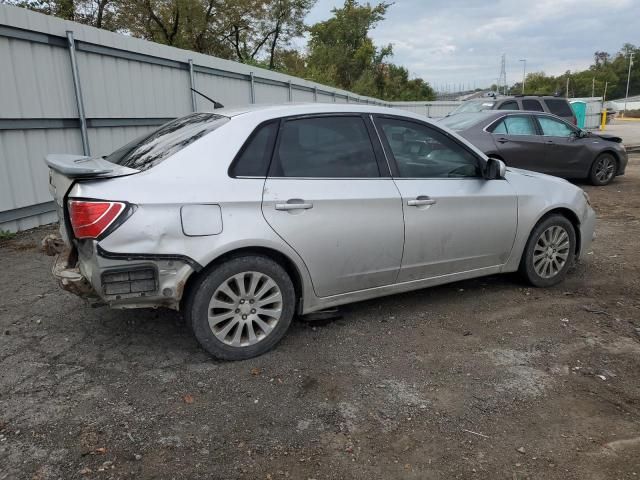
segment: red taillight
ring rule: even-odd
[[[99,237],[116,219],[124,210],[126,206],[123,202],[97,201],[74,200],[70,200],[68,203],[70,219],[74,234],[77,239],[94,239]]]

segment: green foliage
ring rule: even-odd
[[[586,70],[575,72],[568,71],[558,76],[549,76],[542,72],[533,72],[526,75],[525,94],[555,94],[566,95],[567,79],[569,80],[569,97],[590,97],[592,93],[596,96],[604,96],[605,84],[607,85],[606,98],[611,99],[623,98],[626,93],[627,78],[629,66],[629,53],[634,52],[634,65],[632,65],[629,89],[629,96],[640,94],[640,48],[630,44],[625,44],[619,52],[614,55],[600,51],[594,53],[594,63]],[[522,93],[522,83],[517,83],[511,87],[511,93]]]
[[[317,0],[3,0],[5,2],[63,18],[157,42],[283,72],[365,95],[387,100],[432,100],[435,96],[429,84],[420,78],[410,79],[407,69],[389,62],[392,52],[392,45],[376,47],[368,33],[382,20],[391,4],[383,2],[373,6],[368,3],[361,5],[355,0],[346,0],[342,8],[333,8],[331,19],[306,27],[303,20]],[[291,40],[309,32],[307,54],[291,48]]]
[[[343,7],[332,9],[333,17],[323,22],[317,23],[309,28],[310,38],[308,46],[306,77],[315,81],[331,85],[360,94],[388,100],[428,100],[434,98],[434,92],[428,84],[421,79],[410,80],[408,71],[387,61],[392,55],[392,45],[376,47],[368,34],[383,18],[391,4],[384,2],[374,6],[369,4],[361,5],[355,0],[345,0]]]
[[[0,228],[0,241],[7,240],[9,240],[15,237],[16,235],[16,233],[8,231],[2,230]]]

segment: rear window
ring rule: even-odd
[[[567,101],[563,99],[544,99],[550,112],[558,116],[565,117],[572,117],[573,113]]]
[[[491,110],[496,102],[491,100],[480,100],[478,101],[466,101],[453,110],[450,114],[455,114],[473,112],[478,112],[486,110]]]
[[[151,133],[142,136],[125,145],[104,158],[108,161],[116,164],[142,171],[147,170],[157,165],[169,157],[227,122],[230,118],[211,113],[195,113],[174,120],[163,125]]]
[[[461,131],[466,129],[481,122],[486,118],[485,114],[475,113],[465,113],[461,114],[443,118],[437,122],[455,131]]]

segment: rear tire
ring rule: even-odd
[[[186,321],[201,346],[214,357],[224,360],[241,360],[251,358],[262,354],[273,348],[283,337],[291,323],[295,307],[295,293],[292,281],[282,266],[270,258],[257,255],[249,255],[231,259],[214,267],[202,276],[193,287],[192,293],[187,300],[185,312]]]
[[[554,214],[544,219],[537,224],[532,231],[525,247],[521,261],[520,272],[528,282],[537,287],[549,287],[557,284],[564,280],[568,270],[574,262],[576,247],[576,234],[572,224],[565,216]]]
[[[611,153],[604,153],[599,155],[593,163],[590,170],[589,178],[592,184],[598,186],[604,186],[611,182],[615,176],[617,171],[617,160]]]

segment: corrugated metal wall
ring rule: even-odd
[[[88,144],[92,155],[103,155],[170,119],[192,111],[190,59],[193,66],[193,82],[197,90],[229,107],[258,103],[309,102],[350,102],[383,105],[387,103],[271,71],[121,35],[6,5],[0,5],[0,230],[14,231],[27,229],[56,220],[48,188],[48,171],[42,160],[47,153],[83,153],[78,104],[74,87],[70,44],[66,32],[73,32],[77,69],[84,107]],[[211,110],[212,104],[196,94],[195,101],[197,110]]]

